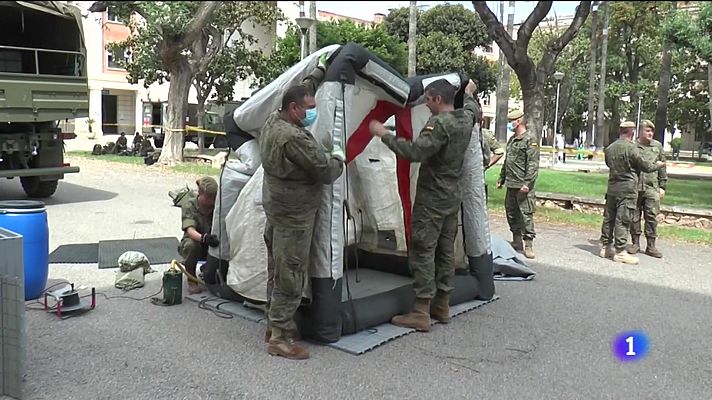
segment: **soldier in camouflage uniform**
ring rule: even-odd
[[[323,186],[331,184],[342,174],[345,157],[343,150],[336,146],[331,152],[324,148],[305,127],[309,126],[316,120],[316,106],[314,94],[325,73],[327,53],[320,58],[318,67],[300,84],[287,89],[283,96],[281,109],[269,117],[259,137],[262,163],[264,169],[263,192],[263,202],[266,218],[264,238],[268,253],[268,268],[267,301],[268,328],[265,335],[269,354],[281,356],[292,359],[304,359],[309,357],[308,349],[294,341],[298,333],[293,317],[301,302],[303,290],[307,277],[310,247]]]
[[[499,161],[504,155],[505,151],[497,140],[493,132],[487,129],[482,129],[483,149],[483,161],[485,170],[489,169]]]
[[[667,178],[666,167],[662,166],[658,171],[651,173],[640,172],[639,177],[637,207],[631,219],[631,226],[630,230],[632,243],[627,249],[630,254],[636,254],[640,249],[641,221],[641,212],[644,216],[645,224],[645,234],[647,242],[645,253],[650,256],[657,258],[662,258],[662,253],[655,247],[657,222],[657,216],[660,206],[660,201],[664,197]],[[666,161],[663,148],[661,143],[653,139],[655,127],[651,120],[644,120],[639,123],[641,129],[637,143],[644,157],[650,161]]]
[[[508,224],[513,236],[512,247],[518,251],[524,251],[524,255],[531,259],[536,258],[533,249],[533,241],[535,237],[534,220],[533,216],[535,211],[535,187],[539,166],[539,146],[537,136],[527,131],[523,112],[519,110],[508,113],[508,129],[513,130],[515,134],[510,137],[506,147],[506,156],[496,188],[506,187],[505,206]]]
[[[610,247],[613,241],[615,248],[614,261],[630,264],[638,264],[639,260],[626,251],[630,225],[630,218],[636,207],[638,191],[638,171],[655,172],[665,164],[660,161],[655,162],[645,159],[637,145],[632,141],[635,124],[629,121],[624,121],[620,126],[620,138],[604,149],[606,165],[609,169],[609,175],[604,215],[601,233],[601,257],[610,257]]]
[[[411,328],[425,332],[430,331],[430,316],[444,323],[449,322],[449,296],[452,289],[450,282],[454,272],[454,242],[458,227],[458,215],[462,201],[462,185],[460,181],[465,152],[470,140],[476,115],[476,105],[473,95],[477,87],[471,80],[465,89],[464,109],[454,110],[455,89],[447,80],[439,80],[428,85],[425,92],[425,103],[433,114],[415,141],[408,141],[390,134],[378,121],[371,121],[369,130],[398,156],[420,164],[411,224],[411,239],[409,245],[409,264],[413,271],[416,301],[410,314],[394,316],[391,321],[394,325]]]
[[[196,277],[196,269],[197,261],[207,259],[208,246],[215,247],[219,244],[216,236],[211,233],[214,206],[218,188],[217,182],[212,177],[202,177],[196,181],[198,188],[197,196],[190,196],[181,204],[182,228],[184,235],[178,247],[178,252],[184,259],[183,263],[188,273]],[[187,291],[191,294],[199,293],[203,290],[189,278]]]

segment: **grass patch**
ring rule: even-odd
[[[546,170],[541,170],[537,184],[537,190],[555,193],[573,194],[585,197],[594,197],[596,193],[602,198],[605,192],[608,174],[576,173]],[[668,187],[669,191],[665,198],[665,203],[683,206],[693,206],[701,208],[709,207],[712,202],[712,183],[698,180],[670,179]],[[537,207],[535,218],[537,222],[545,222],[599,230],[602,222],[602,215],[590,214],[544,207]],[[712,244],[712,232],[707,230],[669,225],[658,225],[658,233],[661,238],[706,244]],[[502,215],[505,215],[504,202],[505,189],[495,190],[496,181],[499,175],[499,167],[494,167],[486,173],[489,186],[489,209]],[[675,197],[669,193],[681,190]]]
[[[598,199],[603,199],[606,192],[608,173],[590,173],[558,171],[546,169],[540,169],[536,185],[536,190],[542,192],[565,194]],[[706,208],[712,207],[712,180],[691,180],[676,178],[669,178],[666,191],[666,195],[661,204],[685,207]],[[491,188],[495,186],[501,166],[496,166],[487,171],[487,180]]]
[[[137,165],[144,165],[144,157],[109,155],[94,155],[89,151],[71,151],[66,153],[71,156],[76,156],[89,159]],[[169,169],[179,173],[201,175],[216,176],[220,174],[220,169],[214,168],[206,164],[200,163],[182,163]]]

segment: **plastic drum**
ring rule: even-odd
[[[18,200],[0,202],[0,226],[23,236],[23,248],[25,295],[25,300],[32,300],[40,297],[45,289],[48,278],[49,231],[46,211],[44,203],[38,201]]]

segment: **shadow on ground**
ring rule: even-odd
[[[117,193],[111,192],[71,183],[64,181],[60,181],[56,192],[51,198],[45,199],[38,199],[48,205],[68,204],[99,201],[105,201],[110,200],[117,196]],[[18,179],[0,181],[0,201],[7,200],[27,200],[29,199],[24,192]]]

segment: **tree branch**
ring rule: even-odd
[[[180,47],[185,49],[190,47],[192,43],[198,39],[202,33],[202,30],[209,24],[215,10],[219,7],[221,3],[216,1],[206,1],[200,3],[194,17],[189,24],[183,37],[180,43]]]
[[[540,22],[545,18],[551,8],[553,1],[539,1],[534,9],[520,27],[517,33],[517,38],[516,43],[517,47],[526,49],[534,31],[538,27]]]
[[[547,49],[544,53],[537,69],[537,73],[544,75],[544,79],[552,72],[555,61],[563,49],[576,35],[587,18],[590,11],[591,1],[581,1],[577,7],[573,20],[569,26],[560,37],[550,42]]]
[[[507,60],[514,60],[514,42],[505,29],[503,24],[497,20],[496,16],[492,12],[487,5],[485,1],[471,1],[480,18],[486,27],[490,38],[493,39],[504,54]]]

